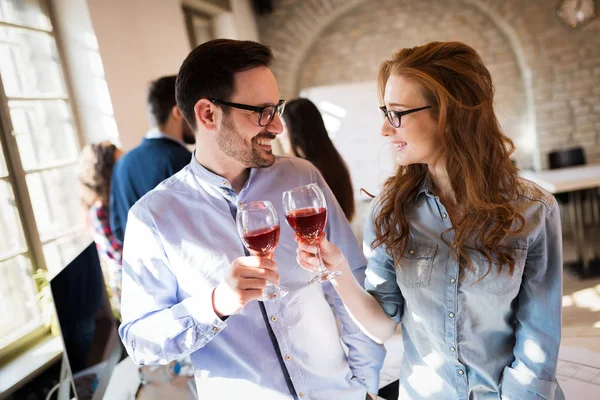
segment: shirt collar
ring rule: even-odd
[[[424,193],[429,197],[435,198],[436,196],[433,192],[433,187],[428,173],[426,173],[424,177],[419,186],[419,188],[415,197],[415,202],[417,201],[419,196],[423,193]]]
[[[145,136],[146,139],[165,139],[170,140],[179,144],[185,148],[187,149],[187,145],[182,141],[167,134],[163,132],[157,127],[154,127],[147,131],[147,132]]]
[[[199,163],[195,155],[195,151],[194,151],[190,165],[191,170],[194,175],[200,180],[213,186],[224,189],[233,190],[231,183],[225,178],[219,175],[212,172]],[[251,168],[249,176],[242,190],[248,187],[257,169]]]

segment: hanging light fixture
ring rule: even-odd
[[[560,0],[557,9],[557,16],[573,28],[580,26],[595,17],[595,9],[594,0]]]

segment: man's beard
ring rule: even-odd
[[[253,138],[249,147],[243,138],[236,129],[231,118],[224,116],[221,126],[221,129],[217,137],[217,144],[222,152],[238,161],[248,168],[263,168],[270,167],[275,161],[275,156],[271,153],[259,148],[255,140],[259,138],[265,138],[274,139],[275,135],[266,131],[262,132]]]

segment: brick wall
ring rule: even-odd
[[[275,2],[274,13],[259,18],[260,39],[272,47],[277,60],[274,69],[283,96],[294,97],[302,88],[352,82],[375,81],[378,64],[399,48],[421,44],[434,40],[458,40],[469,44],[479,51],[492,74],[496,88],[496,105],[499,118],[506,133],[514,139],[519,149],[519,165],[523,168],[539,165],[545,168],[548,151],[582,145],[590,162],[600,162],[600,16],[578,30],[566,26],[555,15],[556,2],[547,0],[384,0],[280,0]]]

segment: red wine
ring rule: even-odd
[[[308,241],[312,241],[316,240],[325,227],[326,222],[327,212],[325,208],[302,208],[294,211],[287,215],[286,218],[289,224],[296,232],[299,236]]]
[[[244,234],[243,239],[249,250],[259,254],[259,256],[265,256],[270,254],[274,251],[279,239],[280,233],[280,226],[274,226],[272,227],[264,228],[248,232]]]

